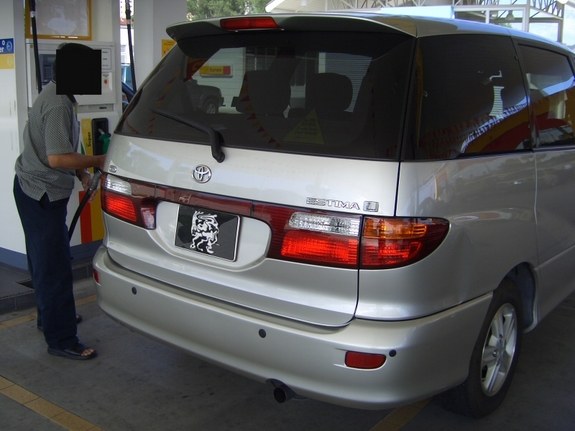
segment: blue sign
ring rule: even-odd
[[[10,38],[11,39],[0,39],[0,54],[14,54],[14,39]]]

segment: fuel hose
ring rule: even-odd
[[[99,181],[102,173],[99,169],[95,169],[94,175],[92,177],[89,186],[84,195],[74,215],[68,231],[69,238],[71,239],[76,226],[78,220],[84,208],[89,201],[97,190],[99,185]]]

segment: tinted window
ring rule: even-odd
[[[405,155],[409,158],[422,159],[439,159],[520,150],[530,147],[530,137],[526,95],[519,66],[512,41],[506,37],[483,35],[461,35],[424,38],[420,42],[417,55],[415,123],[419,122],[419,134],[413,137],[414,148]]]
[[[206,126],[216,130],[222,137],[224,146],[299,153],[372,158],[398,158],[413,45],[412,39],[403,35],[342,32],[292,33],[257,33],[197,38],[181,41],[158,66],[141,88],[140,93],[118,126],[117,133],[168,140],[208,144]],[[218,90],[224,103],[216,112],[203,111],[201,101],[213,89]]]
[[[521,46],[521,50],[537,127],[538,131],[538,146],[552,146],[575,145],[575,140],[573,123],[575,120],[575,79],[567,57],[557,53],[533,47]]]

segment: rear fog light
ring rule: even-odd
[[[361,369],[375,369],[379,368],[383,366],[386,360],[386,356],[381,354],[365,353],[360,352],[348,351],[345,356],[345,364],[347,367]]]

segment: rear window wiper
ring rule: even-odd
[[[214,159],[219,163],[223,162],[225,158],[225,154],[222,149],[223,141],[222,135],[216,130],[208,125],[182,117],[182,116],[165,111],[156,109],[152,109],[153,112],[164,117],[194,128],[200,131],[204,132],[208,135],[211,148],[211,152]]]

